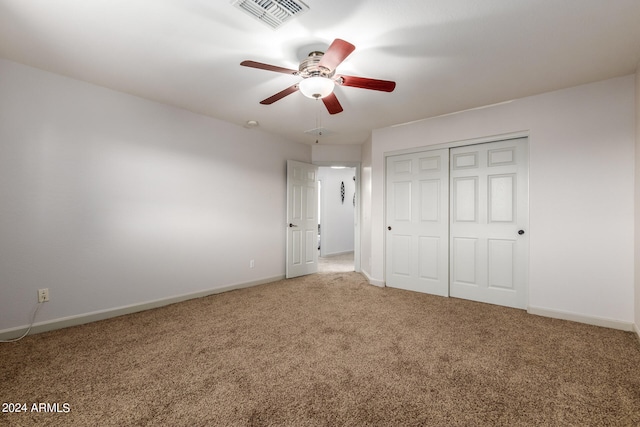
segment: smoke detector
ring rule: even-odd
[[[309,8],[306,4],[299,0],[231,0],[231,4],[242,10],[246,13],[264,23],[275,30],[292,18],[309,11]]]

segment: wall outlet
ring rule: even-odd
[[[45,289],[39,289],[38,292],[38,303],[48,302],[49,300],[49,289],[47,288],[43,288]]]
[[[251,259],[249,263],[249,267],[252,268],[256,267],[255,266],[255,263],[253,259]]]

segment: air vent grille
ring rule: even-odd
[[[299,15],[309,10],[309,8],[306,4],[299,0],[232,0],[231,3],[238,8],[274,29],[278,28],[291,18]]]

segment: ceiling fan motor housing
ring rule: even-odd
[[[299,75],[304,78],[313,77],[319,77],[332,78],[335,73],[335,70],[329,70],[328,68],[320,66],[319,63],[325,53],[318,51],[314,51],[309,53],[308,57],[301,62],[299,68]]]

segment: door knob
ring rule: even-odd
[[[520,230],[519,229],[518,234],[521,235],[525,234],[525,231],[524,230]]]
[[[291,227],[296,227],[298,226],[291,223],[289,223],[289,227],[293,228]]]
[[[388,226],[388,230],[391,231],[392,229],[392,227],[390,226]]]

